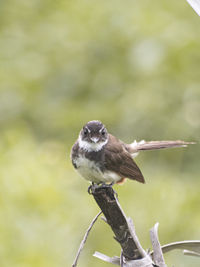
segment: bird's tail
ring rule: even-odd
[[[168,148],[185,147],[187,147],[187,145],[194,144],[196,143],[194,142],[187,142],[179,140],[175,141],[151,141],[147,142],[143,140],[139,142],[134,141],[133,143],[126,145],[126,149],[134,156],[132,157],[137,156],[137,153],[141,151],[148,150],[154,150]]]

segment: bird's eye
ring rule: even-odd
[[[87,135],[88,131],[87,129],[84,129],[84,135]]]
[[[106,132],[104,131],[106,130],[104,130],[100,133],[104,136]]]

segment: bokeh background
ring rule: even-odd
[[[0,267],[56,267],[71,266],[81,240],[90,222],[99,210],[92,197],[87,194],[88,184],[74,171],[69,158],[71,148],[83,124],[92,119],[103,120],[109,131],[126,142],[136,140],[174,140],[199,141],[200,123],[200,19],[186,1],[170,1],[149,0],[135,1],[103,0],[99,1],[83,0],[29,0],[1,0],[0,5],[0,157]],[[115,186],[121,204],[126,214],[133,218],[138,236],[144,248],[150,248],[149,230],[156,222],[160,222],[159,235],[162,244],[180,240],[200,239],[200,186],[199,171],[200,159],[199,144],[185,148],[141,153],[136,162],[141,168],[146,180],[146,186],[129,180],[122,186]],[[111,266],[91,256],[96,250],[111,256],[120,254],[120,247],[113,239],[113,234],[105,223],[99,220],[93,228],[80,259],[79,266]],[[166,256],[167,266],[199,266],[200,262],[198,258],[182,256],[181,252],[173,252]]]

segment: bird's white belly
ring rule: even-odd
[[[102,172],[95,162],[87,159],[88,158],[82,157],[78,157],[75,161],[76,167],[77,165],[77,170],[81,175],[83,177],[87,180],[97,183],[102,182],[107,182],[111,183],[112,182],[116,182],[120,180],[121,178],[120,176],[113,172],[109,171]]]

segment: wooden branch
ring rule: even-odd
[[[136,265],[139,266],[153,266],[151,259],[144,250],[140,244],[138,239],[135,233],[133,225],[131,220],[127,219],[116,197],[116,195],[112,187],[104,186],[99,186],[93,185],[91,192],[95,200],[102,211],[105,217],[107,222],[110,226],[115,235],[115,239],[118,241],[121,246],[123,253],[121,256],[121,261],[120,263],[122,267],[122,259],[123,257],[126,264],[123,266],[136,266],[135,264],[133,265],[133,262],[138,263],[141,259],[141,265]],[[146,265],[142,264],[144,261],[145,258]],[[148,265],[146,264],[148,260]]]
[[[154,227],[150,230],[150,235],[153,248],[154,254],[153,252],[153,257],[154,263],[157,265],[155,266],[163,267],[167,267],[164,260],[163,254],[160,243],[158,237],[158,229],[159,223],[156,223]]]
[[[184,249],[184,255],[195,256],[200,257],[200,240],[176,242],[162,246],[160,245],[158,237],[158,223],[151,229],[150,234],[153,247],[153,251],[149,253],[145,252],[141,245],[135,232],[134,226],[132,220],[126,217],[119,203],[115,193],[111,186],[104,185],[100,186],[93,184],[88,192],[92,194],[94,198],[101,210],[101,212],[94,218],[87,231],[81,243],[76,257],[72,267],[76,267],[78,259],[86,241],[89,233],[92,227],[100,214],[103,212],[105,217],[101,218],[108,224],[109,224],[115,235],[115,239],[120,243],[122,249],[120,257],[110,257],[99,252],[95,252],[93,256],[110,263],[116,265],[126,267],[167,267],[164,261],[163,253],[167,252],[174,249]]]
[[[123,261],[123,266],[126,267],[150,267],[154,266],[155,267],[160,267],[153,264],[151,259],[148,254],[146,257],[138,260],[129,260],[124,263]],[[106,262],[116,265],[121,266],[120,257],[114,256],[115,257],[110,257],[106,255],[99,252],[96,252],[92,255]]]
[[[189,256],[191,256],[200,257],[200,254],[196,252],[188,250],[183,250],[183,254]]]
[[[90,225],[81,243],[72,267],[76,267],[78,259],[86,241],[90,231],[92,227],[101,213],[103,212],[105,217],[101,218],[108,224],[109,224],[115,235],[114,237],[116,241],[118,241],[122,248],[120,257],[110,257],[98,252],[96,252],[92,255],[98,258],[109,263],[123,267],[167,267],[164,261],[163,253],[167,252],[174,249],[184,249],[183,253],[186,255],[200,257],[200,240],[186,241],[181,241],[161,246],[158,237],[158,223],[152,228],[150,232],[151,240],[153,247],[153,252],[145,252],[141,245],[135,232],[134,226],[131,218],[126,218],[126,217],[119,203],[115,193],[111,186],[104,185],[100,186],[95,184],[90,187],[88,192],[92,194],[94,198],[101,210],[93,220]]]
[[[162,247],[162,252],[165,253],[166,253],[173,250],[177,249],[182,250],[188,250],[196,252],[200,254],[200,240],[187,240],[183,241],[180,241],[167,244],[162,246],[161,249]]]
[[[95,200],[101,209],[103,213],[106,218],[107,222],[111,227],[115,235],[115,239],[119,242],[122,248],[123,252],[123,256],[127,259],[131,260],[136,259],[140,259],[144,256],[144,252],[139,248],[137,246],[130,231],[127,220],[120,206],[113,190],[112,187],[93,187],[92,194]]]

